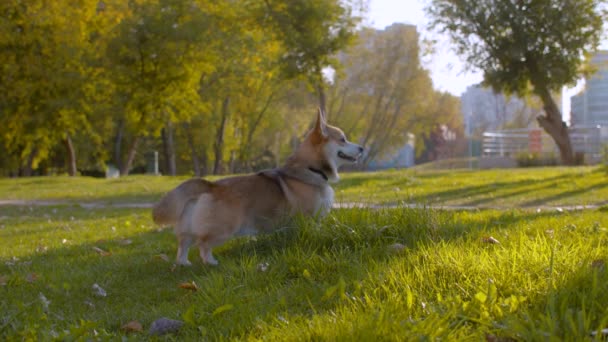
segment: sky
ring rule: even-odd
[[[421,38],[432,38],[438,40],[434,54],[423,59],[424,66],[430,70],[435,88],[443,91],[447,91],[459,97],[468,86],[478,83],[483,79],[480,71],[465,71],[465,65],[460,57],[451,50],[451,44],[446,37],[427,31],[428,20],[423,9],[427,1],[423,0],[370,0],[368,18],[368,23],[375,28],[382,29],[394,23],[406,23],[416,25]],[[581,85],[571,89],[565,89],[562,95],[564,119],[569,120],[570,97],[580,91]],[[602,48],[608,48],[608,41],[604,41]]]

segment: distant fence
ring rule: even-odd
[[[559,152],[552,138],[541,129],[512,129],[493,132],[484,132],[482,142],[482,156],[489,157],[515,157],[519,154],[524,153],[552,154],[559,155]],[[583,153],[588,161],[593,162],[599,161],[603,145],[608,143],[608,127],[595,126],[591,127],[573,127],[569,129],[572,146],[575,153]]]

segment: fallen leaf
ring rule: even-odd
[[[164,261],[169,262],[169,257],[165,254],[158,254],[153,257],[160,259]]]
[[[593,260],[591,264],[591,267],[599,269],[603,269],[605,266],[605,261],[601,259],[596,259],[598,260]]]
[[[483,243],[496,244],[500,244],[500,242],[498,240],[491,236],[487,237],[483,237],[482,240]]]
[[[119,244],[125,246],[123,245],[128,245],[132,244],[132,240],[128,239],[123,239],[118,241]]]
[[[128,332],[143,332],[143,327],[141,323],[137,321],[130,321],[122,326],[121,329],[122,330]]]
[[[262,272],[266,272],[268,270],[269,264],[268,262],[264,262],[266,263],[261,263],[257,265],[257,270]]]
[[[397,253],[404,251],[406,248],[406,246],[402,244],[398,243],[395,243],[388,246],[390,252]]]
[[[500,337],[492,334],[486,333],[485,338],[487,342],[511,342],[516,341],[515,339],[508,337]]]
[[[25,278],[28,283],[32,283],[36,281],[38,278],[37,274],[33,273],[31,273],[27,275],[26,278]]]
[[[6,286],[8,282],[8,276],[2,275],[0,277],[0,286]]]
[[[97,284],[95,282],[92,287],[93,290],[96,295],[101,297],[105,297],[107,296],[107,292]]]
[[[604,337],[608,336],[608,328],[607,328],[597,331],[593,331],[591,332],[591,336],[598,336],[598,335],[603,338]]]
[[[179,284],[179,286],[177,287],[184,289],[195,291],[199,290],[198,289],[198,287],[194,281],[190,282],[186,282]]]
[[[182,321],[174,320],[166,318],[160,318],[153,322],[150,328],[149,333],[151,335],[163,335],[168,333],[177,332],[181,327],[184,323]]]
[[[46,313],[48,310],[48,308],[51,302],[46,298],[42,292],[39,292],[39,298],[42,304],[43,308],[43,309]]]
[[[98,247],[95,246],[91,248],[100,255],[103,256],[107,256],[111,255],[111,253],[102,249]]]

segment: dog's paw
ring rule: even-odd
[[[203,259],[204,263],[214,266],[216,266],[220,263],[212,256],[208,256],[204,261]]]

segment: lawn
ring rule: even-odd
[[[540,168],[473,171],[465,170],[429,171],[412,169],[362,173],[343,173],[341,181],[335,186],[337,202],[387,204],[405,204],[491,208],[500,209],[518,207],[532,208],[583,205],[601,206],[608,203],[608,175],[606,169],[595,167],[577,167],[573,168]],[[61,201],[71,203],[96,202],[105,203],[121,203],[154,202],[164,193],[189,177],[132,176],[111,180],[83,177],[71,178],[67,177],[8,179],[0,179],[0,200],[30,200]],[[208,177],[215,180],[219,177]]]
[[[185,322],[179,331],[159,338],[170,340],[435,340],[480,340],[487,339],[543,340],[588,339],[593,332],[608,327],[608,275],[605,264],[608,259],[608,224],[606,207],[583,211],[531,210],[526,209],[457,211],[401,208],[381,209],[338,209],[321,221],[298,218],[286,229],[270,235],[235,239],[221,247],[215,253],[221,265],[214,267],[202,265],[192,250],[193,267],[174,267],[175,241],[171,229],[160,229],[151,222],[149,209],[129,208],[86,208],[70,205],[42,206],[5,206],[0,206],[0,340],[147,339],[152,322],[162,317]],[[0,180],[2,195],[13,185],[14,192],[2,198],[36,199],[35,190],[41,198],[98,201],[152,200],[178,179],[132,177],[111,181],[84,179],[51,178],[34,186],[25,180]],[[464,179],[477,179],[477,184],[491,184],[501,171],[473,172],[393,172],[367,175],[355,174],[344,176],[344,193],[355,187],[375,193],[378,199],[397,200],[388,178],[417,179],[425,194],[447,192],[440,184],[463,184]],[[574,179],[583,174],[580,184],[597,189],[595,197],[573,190],[561,197],[556,193],[517,195],[507,198],[520,205],[534,198],[556,198],[552,204],[601,203],[603,173],[596,168],[530,170],[497,180],[505,184],[524,184],[532,178],[543,184]],[[130,332],[120,327],[135,320],[143,326],[143,332]],[[144,185],[150,189],[144,196],[137,193]]]

